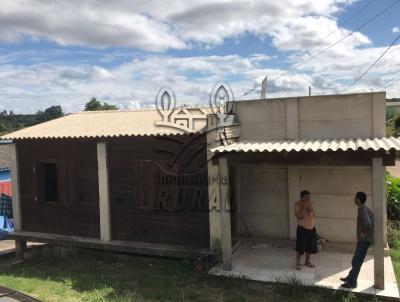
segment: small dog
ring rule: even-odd
[[[326,241],[327,240],[323,238],[317,234],[317,243],[318,251],[320,252],[324,249]]]

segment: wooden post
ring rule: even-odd
[[[15,240],[15,250],[16,258],[21,259],[23,259],[24,252],[26,251],[27,247],[27,242],[25,241],[19,240]]]
[[[384,192],[384,170],[382,158],[372,158],[372,177],[373,201],[374,223],[374,248],[373,246],[374,254],[374,287],[378,289],[384,289],[384,229],[385,231],[384,222],[385,221],[384,217],[386,214],[384,211],[384,205],[385,199]]]
[[[107,143],[103,142],[98,142],[97,145],[98,172],[99,198],[100,227],[100,239],[103,241],[111,241],[111,225],[110,204],[109,187],[108,168],[108,164]]]
[[[17,144],[13,143],[10,150],[11,154],[11,173],[12,189],[13,193],[12,200],[13,221],[14,225],[14,232],[22,232],[22,225],[21,204],[20,195],[19,176],[18,153]]]
[[[222,248],[223,268],[225,270],[231,270],[232,264],[232,251],[231,228],[231,212],[229,194],[229,175],[228,162],[226,158],[220,156],[219,161],[219,175],[220,179],[219,184],[220,190],[221,212],[220,210],[221,222],[221,244]]]

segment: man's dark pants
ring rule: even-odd
[[[360,270],[366,256],[369,246],[370,248],[370,243],[368,242],[358,242],[356,246],[356,249],[352,259],[352,268],[347,278],[349,283],[353,284],[357,284],[357,281]]]

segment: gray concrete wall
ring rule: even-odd
[[[245,224],[250,234],[257,236],[266,236],[284,238],[289,236],[288,212],[287,173],[287,167],[278,166],[274,167],[264,167],[240,166],[237,170],[237,174],[239,187],[238,206],[238,210],[241,215],[239,218],[239,233],[246,233]]]
[[[385,113],[386,97],[384,92],[366,93],[339,95],[311,96],[292,98],[269,99],[237,102],[237,112],[241,127],[241,140],[280,139],[296,139],[348,138],[367,137],[381,137],[385,135]]]
[[[317,218],[317,228],[318,234],[332,242],[356,242],[356,223],[357,209],[354,203],[354,196],[357,191],[364,191],[367,195],[367,206],[372,208],[372,173],[370,167],[300,167],[300,190],[309,190],[312,194],[312,199],[315,207]]]
[[[368,137],[372,135],[372,95],[359,95],[343,96],[340,95],[336,96],[332,96],[328,98],[323,96],[317,97],[300,98],[299,103],[299,134],[300,138],[311,139],[347,137],[345,138],[360,137]]]
[[[365,191],[368,196],[368,206],[372,206],[372,174],[371,167],[335,167],[303,166],[300,161],[295,171],[285,166],[240,166],[238,170],[238,194],[239,205],[238,210],[242,217],[239,217],[239,233],[245,233],[243,219],[252,235],[290,238],[290,226],[292,226],[292,237],[296,222],[294,216],[290,214],[294,200],[303,189],[311,191],[316,208],[318,233],[332,242],[354,242],[356,238],[356,209],[353,202],[354,194],[358,191]],[[311,139],[385,137],[385,93],[361,93],[359,94],[337,95],[243,101],[237,103],[237,113],[241,129],[240,141],[255,140]],[[288,174],[292,175],[288,183]],[[291,196],[290,201],[288,191]]]
[[[237,102],[237,112],[240,123],[241,131],[241,140],[247,140],[256,139],[260,140],[265,139],[273,140],[286,138],[286,103],[281,100],[269,100],[267,101],[253,101]]]
[[[354,204],[354,196],[357,191],[363,191],[367,193],[367,206],[372,207],[372,176],[371,167],[341,167],[299,166],[299,191],[295,200],[288,202],[288,172],[286,166],[264,166],[260,167],[241,165],[238,169],[239,194],[238,199],[238,210],[242,217],[239,217],[239,233],[245,234],[246,230],[243,219],[251,235],[282,238],[289,238],[290,212],[294,210],[290,205],[297,201],[301,190],[310,190],[317,215],[317,228],[318,234],[332,242],[341,242],[350,243],[356,241],[356,221],[357,209]]]

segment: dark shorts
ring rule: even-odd
[[[318,253],[317,240],[317,236],[315,227],[311,230],[306,229],[300,226],[297,227],[296,238],[296,246],[295,250],[300,254],[302,255],[305,253],[314,254]]]

